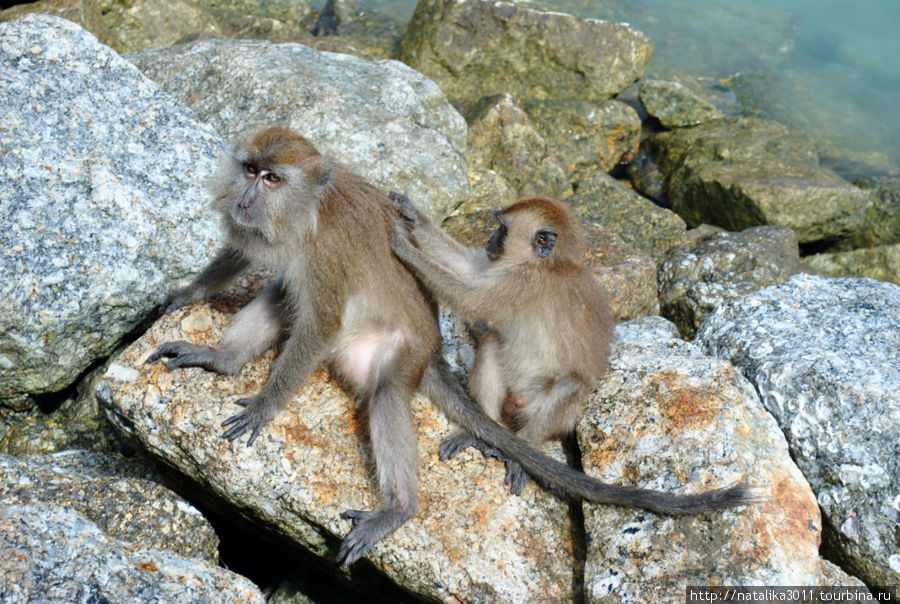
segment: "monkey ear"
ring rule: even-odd
[[[548,257],[552,252],[555,246],[558,235],[554,230],[544,228],[537,231],[532,240],[532,247],[534,252],[539,258],[544,259]]]
[[[310,171],[310,175],[313,182],[311,183],[314,187],[315,197],[321,197],[324,191],[328,188],[332,181],[334,176],[334,166],[328,163],[322,162],[315,166]]]

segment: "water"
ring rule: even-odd
[[[849,176],[884,173],[900,176],[900,34],[900,0],[540,0],[519,4],[609,20],[628,22],[651,37],[656,47],[646,75],[662,77],[683,74],[731,78],[742,101],[752,110],[809,133],[819,141],[838,169]],[[416,6],[416,0],[365,0],[365,4],[406,22]]]

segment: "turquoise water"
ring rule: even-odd
[[[628,22],[651,37],[656,47],[647,74],[660,76],[686,74],[730,78],[747,108],[805,131],[821,142],[832,163],[849,175],[872,173],[900,174],[900,28],[900,0],[545,0],[519,3],[589,17]],[[407,21],[416,5],[415,0],[365,0],[365,5]]]

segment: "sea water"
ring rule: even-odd
[[[823,155],[835,164],[835,169],[849,177],[900,173],[900,0],[518,0],[520,5],[633,24],[653,40],[655,49],[646,77],[703,76],[718,78],[732,85],[748,112],[777,120],[806,132],[822,145]],[[417,0],[365,0],[364,5],[407,22],[415,7]]]

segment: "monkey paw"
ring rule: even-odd
[[[476,449],[481,452],[484,456],[506,461],[506,456],[498,449],[489,445],[483,441],[462,430],[458,430],[450,436],[443,440],[440,446],[439,453],[440,459],[444,461],[452,459],[460,452],[465,449],[471,447]]]
[[[376,543],[396,530],[412,516],[415,510],[408,508],[393,508],[395,509],[369,511],[357,510],[345,510],[340,517],[344,519],[350,519],[353,523],[353,528],[342,543],[337,558],[339,563],[344,566],[348,566],[363,556]]]
[[[505,484],[509,486],[510,492],[515,495],[520,495],[529,479],[528,475],[522,467],[517,461],[508,458],[505,460],[506,466],[506,471]]]
[[[408,196],[392,191],[389,193],[389,197],[396,205],[396,207],[404,221],[406,221],[411,228],[420,221],[420,214],[418,210],[411,202]]]
[[[236,440],[246,432],[252,430],[247,446],[252,446],[258,435],[260,430],[270,419],[271,414],[267,413],[260,397],[250,397],[237,400],[236,404],[245,407],[244,411],[230,417],[221,423],[222,427],[232,426],[223,433],[223,437],[230,441]]]
[[[183,341],[171,341],[163,344],[147,358],[146,362],[151,363],[163,357],[170,358],[167,364],[168,369],[173,369],[181,367],[203,367],[209,369],[215,358],[215,350]]]

